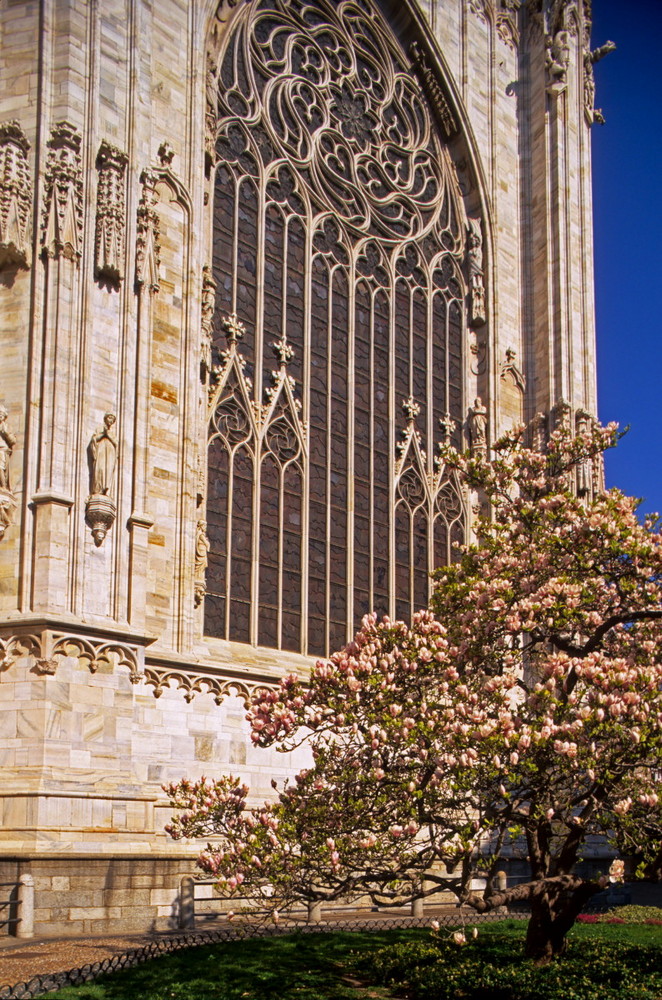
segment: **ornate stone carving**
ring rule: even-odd
[[[58,663],[56,659],[50,658],[36,658],[33,666],[30,671],[40,676],[47,675],[55,675]]]
[[[445,412],[445,416],[439,419],[439,424],[442,434],[442,444],[449,444],[453,433],[457,425],[456,421],[451,416],[449,412]]]
[[[487,22],[492,17],[493,11],[490,0],[468,0],[468,6],[470,11],[477,16],[484,22]]]
[[[0,268],[9,265],[29,267],[30,219],[33,193],[27,156],[31,146],[17,121],[0,123]]]
[[[576,491],[579,498],[589,500],[593,490],[593,463],[589,457],[580,462],[576,468]],[[575,417],[577,435],[588,435],[591,430],[592,419],[589,413],[584,410],[577,410]]]
[[[162,169],[166,170],[170,168],[175,155],[175,150],[166,140],[160,144],[157,153],[157,158]]]
[[[235,8],[241,0],[220,0],[216,9],[209,36],[205,63],[206,67],[205,86],[205,149],[206,169],[208,173],[216,158],[215,146],[218,115],[219,57],[229,10]]]
[[[38,675],[54,675],[63,658],[74,657],[93,674],[105,665],[111,667],[116,666],[128,668],[130,680],[135,684],[143,679],[144,646],[128,642],[103,639],[46,628],[41,633],[10,634],[0,637],[0,670],[6,670],[22,657],[29,656],[33,658],[32,672]]]
[[[47,659],[58,662],[61,658],[73,656],[93,674],[104,664],[121,666],[128,668],[131,682],[136,683],[143,679],[142,652],[140,647],[120,642],[99,640],[63,633],[53,632],[50,639]]]
[[[497,14],[497,34],[502,41],[512,49],[516,49],[519,43],[518,16],[521,0],[500,0],[499,7]]]
[[[90,528],[96,547],[100,546],[115,520],[116,512],[115,502],[110,494],[113,486],[117,451],[117,442],[114,429],[116,419],[113,413],[105,413],[103,426],[91,438],[89,448],[91,471],[91,493],[86,502],[85,520]]]
[[[206,592],[205,582],[205,578],[208,562],[208,556],[210,549],[210,544],[206,530],[206,521],[202,520],[198,520],[196,530],[195,557],[195,569],[194,602],[196,607],[201,604]]]
[[[524,7],[526,13],[528,28],[527,33],[530,44],[533,44],[544,35],[545,20],[542,10],[542,0],[525,0]]]
[[[201,377],[203,382],[207,381],[212,368],[212,328],[215,306],[216,284],[212,276],[212,271],[210,265],[204,265],[203,270],[201,305]]]
[[[10,667],[20,658],[27,655],[38,656],[41,651],[41,641],[38,635],[31,634],[23,635],[9,635],[0,639],[0,670],[6,670]]]
[[[616,49],[616,44],[612,41],[608,41],[597,49],[591,51],[587,44],[584,49],[583,67],[584,71],[584,106],[586,119],[589,125],[594,123],[604,124],[605,120],[602,110],[594,107],[595,95],[595,80],[593,66],[608,54]]]
[[[221,676],[150,664],[145,667],[145,682],[154,688],[154,698],[160,698],[164,691],[171,687],[171,682],[175,682],[176,689],[184,692],[184,700],[189,704],[197,694],[205,693],[213,695],[216,704],[220,705],[226,697],[237,695],[242,699],[246,708],[248,708],[254,695],[261,690],[277,690],[277,684],[270,685],[263,683],[252,684]]]
[[[117,285],[124,278],[125,202],[125,174],[128,157],[124,152],[104,141],[101,144],[97,158],[98,180],[95,243],[95,276],[106,278]]]
[[[136,275],[136,284],[139,288],[144,286],[151,292],[158,292],[160,285],[159,273],[160,259],[160,234],[159,217],[155,207],[159,200],[156,188],[158,176],[152,170],[144,170],[141,175],[142,192],[137,212]]]
[[[561,399],[552,409],[552,413],[554,430],[562,429],[567,430],[571,430],[571,417],[572,409],[569,403],[565,400]]]
[[[480,397],[476,397],[474,401],[473,407],[469,410],[468,423],[471,453],[473,457],[486,456],[487,444],[487,426],[488,420],[486,407],[484,406]]]
[[[105,413],[103,426],[92,437],[90,443],[90,450],[92,458],[92,486],[91,493],[109,495],[113,483],[117,449],[117,442],[114,429],[116,418],[113,413]]]
[[[479,376],[485,373],[487,360],[487,344],[484,336],[479,338],[474,330],[469,327],[469,351],[471,355],[470,364],[470,369],[473,375]]]
[[[44,206],[42,217],[42,252],[46,257],[68,259],[78,264],[82,253],[83,199],[82,165],[80,152],[81,135],[68,121],[59,121],[52,129],[48,144],[49,149],[45,174]]]
[[[531,422],[530,428],[531,446],[533,450],[542,453],[546,450],[547,445],[548,427],[548,418],[545,412],[540,412],[536,414]]]
[[[567,81],[567,72],[570,55],[570,32],[563,29],[557,31],[552,35],[546,35],[546,58],[547,92],[552,95],[557,95],[566,89]]]
[[[526,378],[517,363],[517,355],[514,349],[508,348],[505,353],[505,360],[501,366],[501,379],[505,379],[506,377],[510,376],[514,384],[524,393],[526,388]]]
[[[467,262],[469,277],[469,285],[471,300],[471,321],[474,326],[479,326],[484,324],[486,320],[482,238],[481,224],[479,219],[469,217],[468,224],[467,255]]]
[[[435,74],[429,65],[421,47],[417,42],[413,42],[410,48],[410,52],[415,68],[418,73],[429,100],[443,128],[445,134],[448,139],[457,132],[458,127],[453,114]]]
[[[0,540],[4,535],[6,529],[13,523],[17,505],[16,499],[10,485],[9,464],[13,449],[16,443],[16,439],[7,426],[8,412],[6,408],[0,405]]]

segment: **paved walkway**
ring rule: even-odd
[[[28,980],[37,975],[59,972],[89,964],[141,947],[159,938],[167,937],[169,934],[125,934],[125,935],[76,938],[63,938],[22,940],[14,938],[0,938],[0,986],[13,985]]]
[[[185,934],[189,937],[204,936],[205,931],[230,930],[237,926],[223,919],[206,922],[201,916],[194,931],[177,930],[146,933],[129,933],[121,935],[104,935],[73,938],[50,938],[20,939],[12,937],[0,937],[0,987],[25,982],[37,975],[60,972],[90,964],[143,947],[153,942]],[[410,913],[409,908],[373,911],[342,910],[326,914],[323,921],[331,927],[337,923],[360,923],[378,928],[379,924],[397,918],[406,920]],[[454,915],[461,920],[456,907],[426,908],[425,923],[437,917]],[[305,923],[305,916],[286,921],[293,929],[299,924]],[[471,923],[471,913],[465,913],[465,921]]]

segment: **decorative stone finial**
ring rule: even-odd
[[[239,320],[235,312],[222,318],[221,324],[226,336],[228,347],[236,346],[237,342],[245,335],[246,331],[244,324]]]
[[[163,168],[166,168],[170,166],[175,155],[175,152],[172,146],[166,141],[159,146],[157,157],[160,163]]]
[[[409,398],[403,401],[402,408],[407,418],[408,424],[413,424],[420,413],[420,406],[416,401],[412,395]]]
[[[271,344],[275,355],[278,359],[281,367],[286,367],[294,355],[294,350],[283,335],[281,339]]]
[[[452,434],[456,427],[456,421],[451,416],[449,412],[445,412],[445,416],[439,419],[439,423],[442,433],[442,439],[444,444],[449,443]]]

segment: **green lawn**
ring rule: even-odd
[[[80,987],[69,987],[47,995],[51,998],[75,1000],[370,1000],[409,996],[415,1000],[609,1000],[662,1000],[662,927],[635,925],[592,925],[573,928],[568,956],[548,969],[536,969],[521,959],[525,922],[510,920],[480,927],[478,940],[460,948],[450,943],[443,929],[440,942],[434,942],[427,930],[292,935],[210,945],[176,953]]]

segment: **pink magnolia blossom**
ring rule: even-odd
[[[573,486],[578,466],[596,472],[590,481],[598,485],[602,449],[615,442],[616,429],[595,427],[574,438],[564,428],[553,432],[543,453],[525,447],[524,431],[516,428],[495,445],[490,461],[445,449],[441,457],[443,474],[485,498],[491,509],[475,523],[477,543],[463,546],[455,563],[439,572],[430,608],[417,611],[410,624],[367,614],[352,642],[325,661],[318,661],[307,679],[289,673],[275,690],[257,690],[248,713],[254,746],[286,751],[308,743],[313,762],[262,805],[248,805],[248,788],[236,777],[181,782],[166,787],[175,814],[167,829],[171,838],[202,838],[201,868],[218,879],[222,894],[240,893],[275,914],[310,898],[316,884],[328,901],[366,895],[378,902],[417,898],[423,885],[453,892],[460,903],[483,913],[528,894],[533,920],[543,924],[538,899],[562,926],[574,892],[597,893],[605,879],[585,880],[575,872],[585,838],[608,835],[623,855],[638,855],[651,878],[662,878],[662,818],[657,783],[662,764],[662,536],[657,519],[637,520],[636,502],[614,490],[577,496]],[[531,858],[531,880],[494,892],[497,875],[511,855]]]

